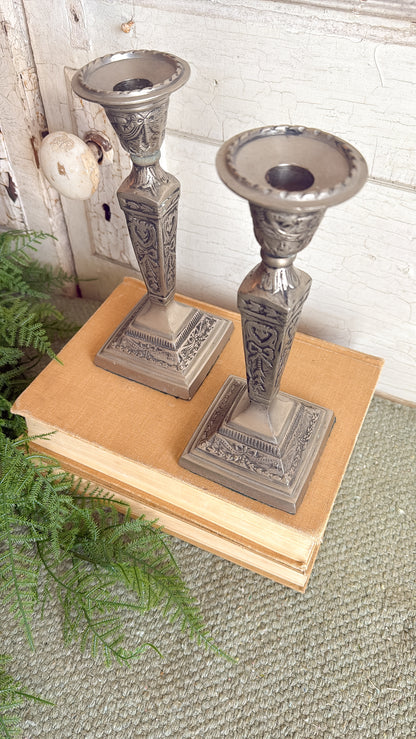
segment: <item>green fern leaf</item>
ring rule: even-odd
[[[30,619],[34,606],[37,601],[39,564],[33,557],[33,543],[30,537],[22,530],[14,520],[12,513],[3,507],[0,513],[0,596],[3,602],[8,605],[10,611],[22,625],[31,648],[34,648]]]
[[[21,736],[21,732],[19,728],[17,710],[22,708],[23,703],[29,699],[48,704],[53,706],[53,704],[37,696],[27,693],[15,679],[7,672],[6,668],[10,660],[9,656],[0,654],[0,736],[6,739],[16,739]]]
[[[158,649],[147,642],[128,648],[123,618],[133,612],[139,614],[157,608],[169,622],[175,622],[187,635],[224,656],[208,633],[197,605],[184,582],[161,529],[143,517],[133,520],[130,509],[94,487],[85,485],[59,469],[57,462],[45,456],[28,453],[29,438],[16,439],[22,432],[23,420],[10,414],[10,404],[41,356],[55,357],[51,343],[52,337],[75,329],[50,302],[49,293],[67,282],[65,274],[35,261],[27,251],[34,251],[44,234],[30,232],[0,234],[0,345],[3,349],[0,361],[0,596],[22,625],[32,645],[31,618],[34,605],[41,600],[44,613],[50,598],[57,598],[64,614],[64,638],[77,642],[94,656],[101,656],[108,665],[114,661],[126,663],[138,657],[148,648]]]
[[[23,355],[22,349],[16,347],[4,346],[0,346],[0,369],[5,368],[9,365],[15,365]],[[4,372],[2,372],[2,378],[3,382],[7,382],[4,377]]]

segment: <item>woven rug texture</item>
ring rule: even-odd
[[[114,666],[108,669],[75,646],[66,646],[61,639],[61,613],[57,604],[42,616],[36,612],[33,623],[37,651],[31,652],[19,627],[0,603],[0,650],[13,656],[12,672],[28,690],[54,702],[53,706],[28,703],[23,711],[21,724],[24,739],[99,739],[103,738],[144,739],[223,739],[314,739],[416,738],[416,618],[415,577],[416,409],[375,397],[372,402],[340,489],[306,594],[301,594],[173,538],[169,540],[185,579],[199,603],[205,620],[219,646],[239,660],[233,665],[190,642],[174,625],[168,625],[158,613],[131,618],[129,629],[136,640],[153,642],[163,654],[163,659],[150,649],[131,667]],[[82,304],[77,316],[80,321],[97,305],[90,301],[74,301]]]

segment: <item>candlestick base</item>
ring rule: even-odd
[[[180,459],[179,464],[189,470],[268,505],[294,514],[302,500],[336,418],[332,411],[282,392],[276,396],[273,415],[280,420],[269,435],[252,431],[250,421],[245,429],[243,425],[244,410],[240,414],[239,409],[244,408],[247,391],[245,380],[230,375],[214,400],[192,437]]]
[[[97,366],[119,375],[183,399],[191,399],[215,362],[231,335],[233,327],[231,322],[195,308],[173,301],[168,305],[154,305],[146,295],[126,317],[116,329],[96,355],[94,362]]]

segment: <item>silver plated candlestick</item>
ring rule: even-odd
[[[302,499],[335,420],[332,411],[279,391],[281,379],[304,303],[310,290],[311,278],[293,265],[297,253],[308,245],[324,214],[326,208],[344,201],[355,194],[363,185],[367,176],[366,164],[360,153],[344,141],[322,131],[292,126],[272,126],[249,131],[234,137],[223,145],[217,154],[217,167],[220,177],[229,188],[249,201],[256,239],[261,247],[262,262],[247,275],[238,292],[238,306],[241,314],[247,381],[234,377],[229,377],[199,425],[181,457],[180,464],[197,473],[274,507],[295,513]]]
[[[77,72],[72,83],[74,91],[82,98],[102,105],[124,148],[132,158],[132,171],[117,191],[119,203],[125,215],[133,247],[148,293],[134,308],[101,348],[94,362],[102,368],[181,398],[191,398],[216,360],[232,331],[231,322],[175,301],[177,216],[180,185],[177,179],[163,170],[159,163],[161,146],[165,133],[169,96],[189,79],[189,65],[178,57],[158,51],[139,50],[108,55],[91,62]]]

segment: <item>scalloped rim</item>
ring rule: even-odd
[[[316,129],[290,125],[275,125],[248,130],[231,138],[222,145],[218,152],[216,161],[218,173],[225,184],[236,193],[252,202],[271,209],[310,209],[318,207],[327,207],[344,201],[356,194],[366,181],[368,173],[366,162],[359,151],[345,141],[329,133]],[[303,191],[286,191],[259,184],[241,175],[236,166],[236,157],[240,149],[251,141],[272,136],[288,135],[305,136],[309,138],[322,141],[341,152],[348,164],[349,174],[343,181],[333,187],[320,190],[313,188]]]
[[[72,80],[73,90],[82,98],[108,106],[123,107],[143,102],[151,102],[168,95],[186,83],[190,75],[190,67],[186,61],[172,54],[155,50],[142,49],[118,52],[100,57],[81,67],[75,74]],[[87,80],[91,73],[108,64],[135,58],[139,59],[144,56],[148,57],[157,56],[174,63],[175,71],[171,76],[149,88],[143,88],[142,90],[120,91],[98,89],[88,84]]]

